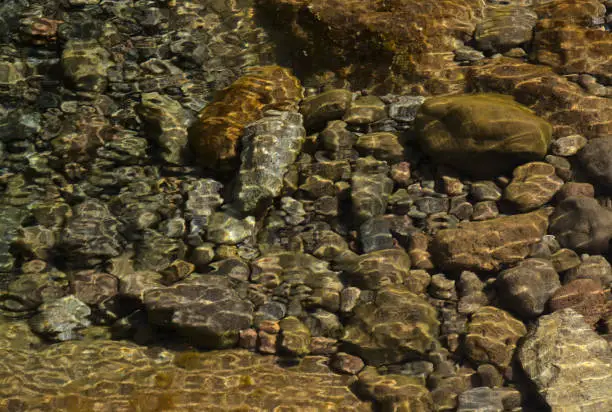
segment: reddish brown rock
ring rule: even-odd
[[[462,222],[456,228],[439,230],[433,237],[430,248],[434,260],[442,269],[453,270],[493,271],[500,269],[502,265],[515,263],[525,258],[530,253],[530,246],[540,241],[548,226],[548,217],[552,211],[547,208],[524,214],[509,216],[505,216],[481,222]]]
[[[70,283],[73,294],[81,301],[89,305],[96,305],[116,295],[119,290],[119,282],[118,278],[107,273],[103,273],[92,270],[88,270],[75,273]]]
[[[218,93],[214,101],[200,112],[196,121],[189,130],[189,141],[196,155],[197,163],[206,168],[215,169],[219,167],[235,167],[238,156],[238,141],[246,125],[257,120],[262,116],[264,111],[272,109],[281,110],[297,110],[297,104],[303,96],[303,90],[298,79],[294,77],[288,69],[277,66],[261,66],[247,69],[246,73],[226,89]]]
[[[398,83],[411,83],[418,89],[440,92],[457,91],[463,88],[462,68],[453,58],[457,40],[468,41],[471,37],[479,18],[483,15],[484,3],[476,0],[444,0],[433,3],[416,0],[407,0],[400,2],[382,3],[375,0],[262,0],[257,3],[263,14],[270,17],[278,28],[290,33],[308,52],[309,63],[301,67],[323,67],[335,69],[338,74],[349,79],[358,87],[365,87],[383,83],[385,79]],[[389,65],[393,66],[389,75]]]
[[[582,315],[588,324],[593,325],[599,320],[605,311],[606,305],[606,299],[605,292],[599,283],[590,279],[576,279],[556,290],[549,303],[550,309],[553,312],[564,309],[569,308],[573,309]]]
[[[557,201],[561,202],[562,201],[569,197],[577,196],[594,197],[594,188],[592,184],[588,183],[570,182],[566,182],[557,193],[555,197]]]
[[[338,372],[348,374],[355,375],[361,371],[364,368],[365,364],[362,359],[356,356],[348,354],[349,353],[340,352],[335,354],[333,358],[331,363],[331,367]]]

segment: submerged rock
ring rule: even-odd
[[[222,168],[234,168],[238,160],[239,154],[238,150],[240,138],[246,125],[259,119],[266,110],[281,110],[296,111],[298,102],[302,99],[303,91],[298,79],[294,77],[288,69],[277,66],[261,66],[247,69],[245,75],[236,80],[232,85],[218,94],[215,100],[199,113],[198,118],[189,130],[189,140],[191,147],[195,153],[196,162],[205,168],[213,169]]]
[[[551,213],[550,208],[523,214],[500,217],[480,222],[463,222],[458,224],[457,228],[443,229],[437,232],[433,237],[430,250],[435,261],[442,269],[455,270],[493,271],[501,269],[502,265],[515,263],[525,258],[530,253],[530,246],[538,242],[546,233],[548,225],[548,217]]]
[[[171,286],[151,289],[145,292],[143,300],[149,314],[150,321],[155,324],[176,329],[183,336],[188,338],[190,342],[206,348],[223,348],[235,346],[238,341],[240,330],[248,329],[251,325],[253,318],[253,305],[249,302],[242,299],[232,289],[228,279],[212,275],[201,275],[197,277],[178,282]]]
[[[400,362],[409,358],[424,356],[436,342],[439,324],[436,310],[424,299],[411,292],[404,285],[390,285],[382,288],[376,293],[376,297],[370,302],[360,302],[354,309],[354,316],[348,321],[345,333],[342,340],[346,346],[346,351],[354,353],[370,364],[375,366]]]
[[[186,112],[178,102],[167,96],[155,92],[142,94],[142,102],[135,108],[145,123],[145,130],[147,137],[155,141],[161,149],[161,155],[162,159],[171,164],[181,165],[186,163],[186,151],[188,147],[188,143],[187,126],[190,120]]]
[[[74,295],[70,295],[59,299],[42,304],[38,309],[38,313],[33,317],[29,319],[29,323],[33,331],[49,339],[53,340],[62,341],[76,339],[80,338],[78,331],[92,324],[88,318],[91,313],[89,306],[79,300]]]
[[[302,125],[302,116],[297,113],[288,112],[268,111],[264,118],[247,126],[242,137],[243,147],[240,169],[234,195],[235,200],[234,207],[243,214],[260,214],[281,192],[284,183],[283,179],[290,166],[297,159],[306,136],[306,132]]]
[[[604,253],[609,250],[609,243],[612,236],[612,211],[602,206],[593,198],[581,196],[567,198],[558,204],[550,218],[550,233],[555,235],[561,246],[576,250],[576,251],[597,254]]]
[[[416,126],[419,133],[419,140],[423,150],[435,160],[442,162],[479,177],[493,177],[507,172],[513,167],[524,162],[541,159],[545,156],[551,140],[552,127],[548,122],[534,115],[532,111],[507,96],[494,94],[437,97],[426,100],[420,109],[416,119]]]
[[[553,411],[575,410],[596,412],[612,409],[612,392],[608,389],[612,388],[612,356],[608,342],[591,329],[582,316],[572,309],[564,309],[549,315],[542,316],[538,321],[535,328],[527,335],[518,353],[518,358],[527,376],[536,386],[540,394]]]

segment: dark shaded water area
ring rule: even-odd
[[[612,271],[609,246],[612,235],[612,2],[599,0],[444,0],[433,2],[418,0],[243,0],[0,0],[0,411],[205,411],[209,410],[612,411]]]

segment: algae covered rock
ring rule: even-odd
[[[519,164],[529,161],[542,159],[545,155],[551,140],[552,127],[548,122],[534,115],[532,111],[507,96],[492,94],[481,94],[441,97],[437,97],[426,100],[421,107],[416,119],[416,125],[419,135],[419,140],[423,150],[435,160],[452,166],[479,177],[493,177],[507,172]]]
[[[436,309],[422,298],[411,292],[404,285],[389,285],[380,289],[372,301],[361,301],[354,309],[354,316],[349,320],[342,340],[348,352],[352,352],[364,359],[368,364],[377,365],[399,362],[411,357],[424,356],[436,342],[439,324]]]
[[[427,412],[435,410],[431,394],[423,384],[419,378],[400,374],[379,374],[375,367],[369,366],[364,369],[358,376],[359,380],[357,384],[359,392],[368,398],[373,399],[382,410],[402,410],[416,412]]]
[[[25,322],[6,323],[0,319],[0,351],[4,355],[0,367],[0,410],[35,410],[64,410],[109,412],[121,410],[199,412],[203,411],[240,410],[260,411],[297,409],[302,410],[325,410],[331,407],[348,411],[371,411],[371,403],[358,398],[350,388],[358,379],[354,376],[333,373],[326,364],[324,356],[307,356],[286,367],[281,366],[280,358],[273,356],[263,356],[244,350],[232,350],[201,352],[190,351],[180,352],[167,349],[154,350],[128,341],[106,340],[86,340],[61,342],[50,346],[40,347],[40,341],[29,329]]]
[[[473,314],[471,320],[468,325],[467,332],[465,339],[465,349],[467,354],[473,361],[481,363],[490,363],[501,369],[508,367],[519,339],[526,334],[527,330],[522,322],[516,319],[509,313],[491,306],[487,306],[479,309]]]

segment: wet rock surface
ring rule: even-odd
[[[259,0],[208,2],[179,1],[7,0],[0,3],[0,347],[0,410],[191,411],[237,409],[482,411],[603,410],[609,409],[609,353],[604,350],[612,335],[611,307],[609,141],[612,130],[609,5],[598,0],[389,2],[366,0]]]
[[[571,309],[564,309],[540,318],[535,329],[527,335],[518,353],[519,359],[523,368],[540,393],[552,409],[561,408],[573,408],[585,410],[602,410],[609,409],[612,403],[608,389],[612,383],[612,360],[608,343],[591,329],[580,314]],[[581,382],[580,386],[575,384]]]

